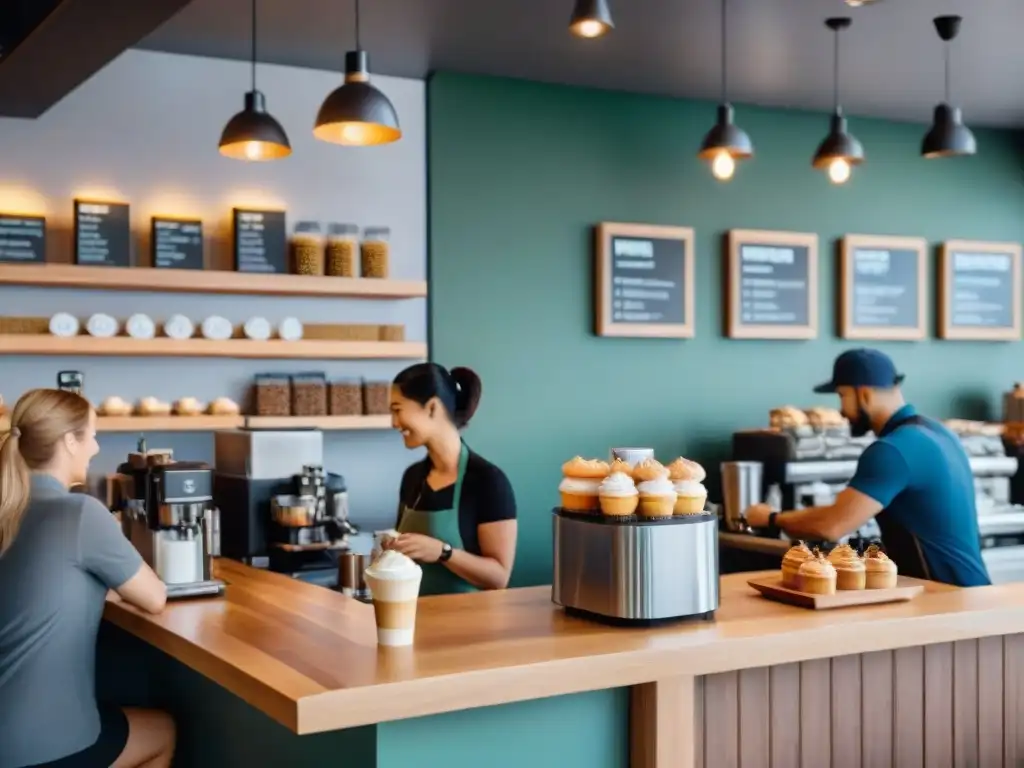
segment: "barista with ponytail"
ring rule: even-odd
[[[421,363],[405,369],[394,380],[391,393],[392,426],[401,432],[407,449],[426,447],[427,458],[407,468],[401,483],[397,529],[400,535],[386,545],[423,564],[422,595],[507,588],[514,561],[517,532],[516,505],[512,489],[505,472],[468,448],[459,434],[477,410],[482,390],[480,378],[469,368],[446,369],[434,363]]]
[[[0,434],[0,767],[15,768],[44,765],[62,768],[130,768],[134,766],[168,768],[174,752],[174,723],[167,714],[105,705],[96,702],[94,679],[97,634],[108,590],[139,608],[154,613],[164,609],[165,587],[124,536],[109,510],[90,495],[69,493],[69,487],[85,481],[90,460],[97,452],[95,413],[86,399],[67,391],[40,389],[27,392],[12,409],[9,431]]]

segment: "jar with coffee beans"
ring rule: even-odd
[[[324,240],[320,224],[309,221],[301,221],[296,224],[290,240],[291,270],[294,274],[305,275],[324,275]]]
[[[292,397],[291,408],[292,416],[322,416],[327,415],[327,385],[325,373],[301,373],[291,376],[291,393]]]
[[[391,384],[387,381],[366,381],[363,386],[364,404],[364,413],[367,415],[384,415],[390,413],[390,394]]]
[[[357,416],[363,414],[363,381],[359,378],[342,378],[334,380],[330,383],[329,400],[329,410],[331,416]]]
[[[289,377],[284,374],[261,374],[254,377],[254,397],[253,410],[257,416],[291,416],[291,383]]]
[[[328,276],[347,277],[356,277],[359,227],[354,224],[332,223],[328,225],[326,245],[326,272]]]
[[[365,227],[363,234],[363,239],[361,243],[361,277],[366,278],[387,278],[389,274],[389,251],[390,227]]]

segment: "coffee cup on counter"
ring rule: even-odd
[[[414,644],[417,606],[422,576],[422,568],[410,558],[396,551],[386,550],[365,570],[364,578],[371,592],[377,631],[378,644],[384,646],[406,646]]]

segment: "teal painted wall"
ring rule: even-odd
[[[810,168],[810,157],[827,129],[826,115],[737,107],[737,120],[754,139],[758,155],[728,184],[717,183],[693,154],[714,118],[714,104],[440,72],[428,84],[432,352],[439,363],[474,367],[483,378],[485,395],[466,440],[509,473],[520,504],[520,542],[514,585],[546,583],[550,580],[550,508],[556,500],[560,463],[578,453],[605,456],[611,444],[650,444],[666,459],[681,452],[714,466],[726,456],[732,430],[766,423],[768,408],[783,404],[835,404],[810,392],[811,385],[828,377],[833,356],[851,344],[835,338],[834,239],[846,233],[1021,241],[1024,237],[1024,192],[1021,157],[1011,134],[977,130],[979,156],[928,162],[917,156],[924,126],[853,118],[850,126],[866,147],[867,161],[846,187],[836,187]],[[592,336],[592,224],[604,220],[685,225],[696,228],[697,337],[690,341],[605,339]],[[722,338],[722,233],[733,227],[817,232],[820,237],[821,332],[817,340],[802,342],[733,341]],[[932,341],[880,344],[907,374],[907,396],[926,412],[941,417],[999,415],[998,394],[1023,372],[1020,345]]]

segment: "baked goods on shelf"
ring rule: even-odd
[[[707,489],[702,482],[706,477],[706,471],[700,464],[682,457],[678,457],[668,466],[669,478],[672,482],[676,497],[674,512],[679,515],[702,514],[707,498]]]
[[[622,472],[616,472],[609,475],[599,483],[599,503],[601,511],[604,515],[619,517],[632,515],[636,512],[639,501],[639,495],[633,479],[628,475]]]
[[[798,570],[799,591],[810,594],[829,595],[835,594],[837,578],[836,568],[816,549],[814,556],[803,563]]]
[[[999,436],[1003,434],[1005,429],[1003,424],[989,423],[983,421],[979,421],[960,419],[948,419],[943,422],[946,427],[958,435],[972,435]]]
[[[799,589],[800,585],[798,574],[800,568],[804,562],[813,558],[813,554],[803,541],[797,541],[786,553],[782,561],[782,586],[791,589]]]
[[[173,414],[181,416],[197,416],[203,414],[204,406],[195,397],[186,397],[178,400],[174,403],[173,410]]]
[[[598,493],[601,482],[609,473],[608,463],[597,459],[585,459],[579,455],[562,465],[563,479],[559,487],[563,509],[575,511],[592,511],[598,509]]]
[[[865,585],[866,589],[889,589],[897,587],[898,567],[878,546],[873,544],[866,551],[864,557],[864,565],[866,573]]]
[[[609,474],[616,472],[622,472],[632,477],[633,471],[633,465],[627,461],[620,458],[616,457],[611,464],[609,470]]]
[[[116,417],[122,417],[131,415],[133,408],[130,403],[117,396],[112,396],[105,399],[101,404],[98,410],[99,416]]]
[[[813,429],[818,430],[841,428],[847,425],[847,421],[838,410],[832,408],[816,407],[806,409],[805,414],[810,425]]]
[[[639,514],[644,517],[659,518],[672,517],[677,498],[672,481],[665,477],[641,481],[636,487],[639,494]]]
[[[864,590],[866,583],[866,571],[864,562],[857,551],[847,545],[842,545],[833,550],[829,555],[829,559],[836,571],[837,577],[836,584],[837,590]]]
[[[808,426],[809,422],[807,416],[803,410],[790,405],[786,405],[779,408],[772,409],[769,414],[770,422],[770,426],[775,429],[794,429]]]
[[[667,479],[669,475],[668,469],[654,458],[646,458],[639,462],[633,469],[633,479],[638,482],[662,479]]]
[[[137,414],[141,416],[165,416],[170,415],[172,409],[170,404],[161,401],[153,396],[141,398],[135,408]]]
[[[577,456],[567,462],[562,467],[563,475],[567,477],[603,479],[609,474],[609,466],[607,462],[597,459],[585,459],[581,456]]]
[[[226,397],[217,397],[208,406],[207,411],[210,415],[221,416],[228,416],[239,415],[241,411],[240,406],[231,399]]]

